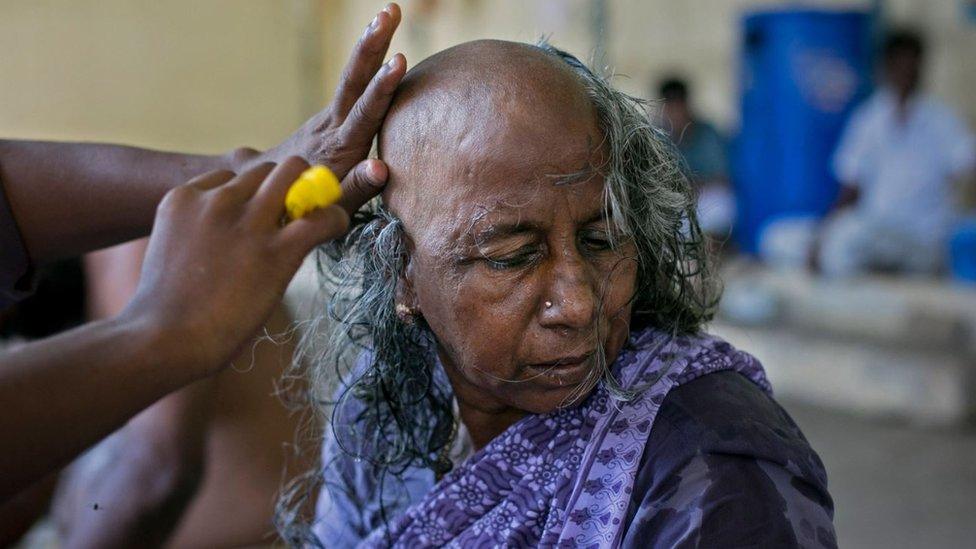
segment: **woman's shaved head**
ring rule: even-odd
[[[596,112],[578,75],[565,63],[533,45],[495,40],[482,40],[461,44],[433,55],[412,69],[403,79],[379,136],[380,157],[390,166],[390,176],[383,202],[409,225],[419,224],[431,196],[452,192],[452,185],[476,184],[487,176],[486,170],[507,167],[498,162],[485,162],[506,153],[515,153],[506,166],[519,170],[518,177],[526,173],[521,170],[535,158],[552,158],[552,138],[570,134],[577,150],[568,152],[585,161],[601,141]],[[576,171],[587,166],[578,164]]]

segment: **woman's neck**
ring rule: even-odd
[[[459,395],[458,404],[461,418],[471,438],[475,451],[480,450],[513,424],[526,415],[524,411],[513,408],[485,409],[465,403]]]
[[[442,354],[438,357],[450,383],[457,402],[461,420],[469,433],[473,445],[476,451],[481,449],[510,426],[526,415],[526,412],[499,401],[488,394],[485,390],[470,383],[460,371],[455,367],[450,359]]]

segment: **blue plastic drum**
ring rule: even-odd
[[[822,216],[834,202],[839,186],[830,169],[832,156],[851,111],[871,91],[871,18],[867,12],[786,8],[751,12],[744,17],[742,29],[742,54],[740,70],[741,130],[734,144],[732,170],[738,208],[738,221],[734,235],[741,248],[750,254],[757,251],[758,232],[769,218],[786,214]]]
[[[976,284],[976,219],[972,219],[960,225],[951,238],[949,246],[949,265],[952,276],[956,279]]]

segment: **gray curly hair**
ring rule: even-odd
[[[364,405],[355,433],[333,433],[340,448],[355,459],[366,459],[379,475],[396,475],[409,467],[428,467],[440,475],[451,468],[440,451],[450,444],[454,422],[451,391],[434,378],[435,338],[422,318],[408,324],[395,313],[397,286],[407,261],[403,223],[377,201],[355,215],[347,237],[328,244],[317,250],[318,270],[328,295],[327,314],[316,320],[330,326],[326,345],[313,325],[306,330],[289,378],[301,380],[297,406],[314,413],[308,433],[322,433],[313,427],[335,423],[334,413],[345,399],[358,398]],[[666,135],[651,124],[646,102],[620,92],[575,57],[540,40],[538,50],[563,62],[574,71],[596,110],[608,154],[607,164],[600,168],[605,178],[604,205],[614,232],[634,244],[637,278],[632,304],[631,329],[649,326],[676,334],[697,332],[714,314],[720,290],[711,273],[705,238],[697,223],[693,193],[682,159]],[[323,464],[285,486],[276,511],[276,525],[282,538],[294,545],[320,545],[312,533],[308,507],[327,480],[328,464]],[[605,363],[596,372],[619,399],[629,397],[617,385]],[[318,451],[321,434],[299,442]],[[336,399],[329,399],[337,377],[345,381]],[[352,368],[360,354],[360,367]]]

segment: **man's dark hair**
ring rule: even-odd
[[[913,54],[918,57],[922,57],[924,50],[924,41],[920,33],[914,30],[905,28],[891,30],[886,37],[883,46],[883,55],[885,59],[889,59],[896,55],[904,53]]]
[[[662,80],[659,85],[659,91],[660,97],[667,101],[671,101],[675,100],[682,101],[687,101],[689,96],[688,84],[683,79],[676,77],[669,77]]]

